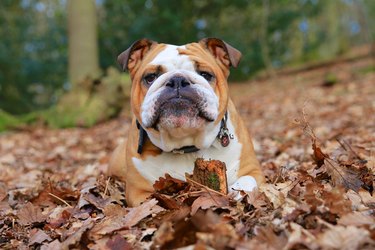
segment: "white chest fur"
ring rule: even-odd
[[[238,172],[240,164],[240,158],[242,146],[239,142],[235,133],[233,125],[228,118],[227,125],[230,132],[234,134],[234,138],[230,140],[230,143],[227,147],[223,147],[217,139],[211,147],[192,153],[183,154],[163,153],[157,156],[150,156],[145,159],[132,158],[134,165],[140,174],[151,183],[153,183],[161,177],[164,177],[165,173],[169,173],[172,177],[183,180],[185,179],[185,173],[193,173],[194,163],[196,158],[213,159],[222,161],[226,164],[227,170],[227,178],[229,186],[235,183],[238,178]]]

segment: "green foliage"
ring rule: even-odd
[[[75,89],[64,95],[62,97],[57,105],[52,107],[46,111],[41,113],[41,116],[47,125],[56,128],[61,128],[78,126],[83,127],[89,127],[95,124],[106,120],[117,115],[129,102],[131,84],[129,76],[126,74],[120,74],[115,68],[109,68],[106,76],[99,81],[94,81],[88,79]]]
[[[0,109],[0,132],[7,129],[12,128],[20,124],[22,122],[15,117]]]
[[[177,44],[183,44],[211,36],[221,38],[242,51],[243,57],[238,69],[232,71],[230,80],[245,80],[261,71],[270,72],[286,65],[297,65],[308,62],[330,59],[347,51],[350,47],[371,42],[375,34],[375,5],[373,0],[318,1],[308,0],[299,1],[285,0],[183,0],[179,1],[161,0],[102,0],[97,2],[100,66],[103,70],[116,65],[116,56],[136,40],[145,37],[161,42]],[[62,94],[71,88],[67,74],[67,50],[68,52],[66,1],[56,0],[0,0],[0,108],[12,114],[20,114],[47,108],[58,102]]]
[[[327,74],[324,79],[323,85],[327,87],[330,87],[334,85],[338,82],[337,75],[332,72],[331,72]]]

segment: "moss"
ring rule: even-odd
[[[368,66],[360,68],[358,71],[358,72],[360,75],[364,75],[370,73],[375,72],[375,66],[373,65],[368,65]]]
[[[218,191],[220,190],[220,181],[218,175],[215,173],[211,173],[210,175],[209,173],[208,179],[208,183],[210,188],[215,190]]]
[[[325,77],[323,82],[323,86],[330,87],[335,85],[338,81],[336,74],[335,74],[331,72],[332,73],[328,73]]]
[[[130,92],[131,86],[131,81],[128,74],[121,73],[114,68],[109,68],[106,75],[98,80],[85,79],[78,87],[68,92],[60,98],[58,104],[46,110],[32,112],[18,117],[15,117],[1,110],[0,111],[0,131],[12,128],[24,124],[29,124],[42,123],[53,128],[63,128],[79,126],[82,127],[89,127],[95,124],[109,119],[115,116],[125,107],[129,107]]]
[[[22,124],[22,121],[21,121],[14,116],[11,115],[4,111],[0,109],[0,131],[3,131],[7,129],[16,127],[17,126]]]
[[[109,119],[115,116],[129,103],[131,82],[128,74],[123,74],[112,68],[107,69],[107,75],[100,80],[94,81],[87,79],[77,88],[62,96],[58,104],[47,111],[43,113],[42,117],[50,127],[57,128],[62,128],[78,126],[83,127],[89,127],[95,124]]]

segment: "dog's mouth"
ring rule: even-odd
[[[204,125],[205,122],[213,122],[215,119],[215,117],[205,110],[207,105],[205,100],[198,95],[193,93],[186,94],[180,93],[178,94],[170,95],[166,94],[160,96],[156,103],[155,107],[155,111],[152,119],[148,125],[153,128],[157,130],[161,127],[168,129],[169,128],[196,128]]]

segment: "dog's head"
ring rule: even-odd
[[[118,56],[118,61],[122,68],[129,71],[132,81],[131,100],[132,110],[136,118],[147,133],[153,143],[164,151],[169,151],[189,145],[193,145],[200,149],[208,147],[213,143],[220,128],[220,122],[225,113],[228,100],[228,90],[227,81],[230,66],[237,66],[241,57],[241,53],[230,45],[219,39],[213,38],[206,38],[196,43],[192,43],[181,46],[162,44],[146,39],[142,39],[136,42]]]

